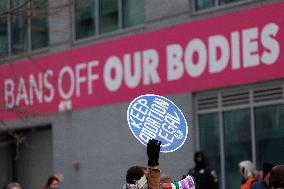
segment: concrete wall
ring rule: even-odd
[[[128,168],[134,165],[147,165],[146,147],[140,143],[132,134],[127,123],[126,114],[129,103],[124,103],[115,105],[100,107],[89,110],[81,110],[59,116],[53,121],[54,137],[54,164],[55,172],[63,172],[66,177],[62,188],[82,188],[86,189],[97,188],[120,188],[125,182],[125,175]],[[191,94],[182,95],[170,96],[169,99],[176,103],[184,113],[190,126],[188,138],[186,142],[182,148],[175,152],[166,154],[161,154],[160,161],[160,168],[176,179],[180,179],[185,172],[192,166],[192,155],[194,151],[194,139],[192,121]],[[80,170],[76,171],[72,166],[73,161],[79,161],[81,166]]]
[[[33,174],[41,174],[41,170],[46,174],[59,172],[63,173],[65,177],[62,188],[80,188],[84,189],[117,188],[121,188],[125,180],[126,169],[133,165],[147,165],[146,149],[132,134],[127,124],[126,116],[126,112],[129,102],[126,102],[118,104],[98,107],[83,110],[60,113],[53,115],[10,122],[4,125],[6,129],[24,128],[28,128],[40,125],[51,125],[52,131],[48,136],[52,139],[50,144],[40,136],[28,136],[37,141],[36,146],[46,145],[52,147],[50,151],[39,148],[36,152],[41,154],[37,158],[41,158],[44,154],[48,154],[52,156],[52,161],[40,170],[36,170],[41,166],[36,163],[39,159],[29,158],[22,161],[31,163]],[[192,13],[192,0],[145,0],[145,13],[146,21],[145,25],[127,29],[77,42],[72,41],[72,33],[73,29],[72,20],[72,7],[65,7],[55,14],[51,15],[49,19],[50,35],[50,47],[48,51],[53,52],[64,50],[74,47],[97,43],[102,41],[109,40],[123,36],[170,26],[180,23],[186,22],[241,9],[273,1],[247,1],[251,3],[238,6],[218,9],[202,13]],[[189,126],[189,133],[186,142],[181,149],[175,152],[160,155],[160,168],[175,179],[180,179],[193,165],[192,157],[195,150],[194,117],[191,93],[172,95],[167,97],[178,105],[185,115]],[[2,164],[1,161],[7,161],[1,155],[6,150],[0,147],[0,171],[7,169],[6,164]],[[54,0],[49,0],[51,7],[71,2],[67,0],[62,1]],[[19,170],[23,183],[27,182],[31,182],[23,170]],[[76,161],[80,162],[80,170],[74,169],[73,164]],[[35,183],[45,182],[47,178],[42,178],[43,176]],[[22,153],[33,153],[28,151]]]

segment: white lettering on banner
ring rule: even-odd
[[[265,64],[270,65],[268,64],[273,64],[278,59],[280,52],[279,42],[272,37],[273,36],[275,37],[278,32],[279,28],[279,27],[277,24],[273,23],[268,23],[263,29],[263,30],[261,34],[261,40],[262,44],[267,50],[263,52],[262,56],[261,57],[261,61]]]
[[[203,41],[199,39],[193,39],[193,40],[189,42],[185,50],[185,64],[186,70],[189,75],[193,77],[197,77],[201,75],[205,69],[206,65],[207,58],[206,47]],[[194,62],[193,57],[194,53],[197,53],[198,55],[198,62]]]
[[[98,60],[94,60],[88,62],[76,64],[74,69],[73,70],[70,66],[66,66],[62,67],[59,73],[58,80],[58,90],[60,97],[64,99],[65,100],[72,98],[75,92],[76,97],[80,97],[81,95],[81,89],[83,84],[87,87],[88,95],[94,94],[93,93],[93,83],[94,81],[99,79],[99,77],[98,73],[94,72],[94,68],[98,66],[99,64]],[[66,79],[67,81],[64,80]]]
[[[49,95],[45,95],[44,98],[45,102],[49,103],[52,102],[53,98],[54,100],[55,91],[53,86],[51,82],[48,81],[48,78],[53,76],[53,71],[51,70],[47,70],[44,75],[44,84],[45,88],[49,90]]]
[[[159,56],[157,50],[153,49],[143,50],[141,57],[141,52],[134,52],[133,58],[132,56],[134,67],[134,73],[131,77],[131,54],[123,54],[123,63],[118,56],[112,56],[108,58],[105,64],[103,73],[104,77],[104,83],[107,89],[112,92],[118,91],[124,81],[128,88],[134,88],[138,86],[141,81],[141,72],[143,71],[143,85],[149,85],[153,83],[160,83],[160,78],[157,70],[159,63]],[[141,64],[141,59],[142,57],[142,65]],[[143,65],[143,69],[140,68]],[[115,73],[113,78],[113,72]]]
[[[93,82],[94,80],[98,80],[99,79],[99,75],[96,73],[94,73],[92,72],[93,68],[98,66],[99,65],[99,61],[95,60],[96,61],[90,61],[88,64],[88,72],[87,70],[88,76],[88,95],[94,94],[93,93]]]
[[[279,26],[274,23],[269,23],[260,29],[256,27],[243,29],[242,31],[234,31],[230,33],[230,37],[229,40],[226,36],[220,35],[208,36],[208,51],[205,43],[201,39],[195,38],[188,42],[184,50],[181,45],[176,43],[174,44],[167,45],[166,49],[167,57],[167,80],[170,81],[179,79],[183,76],[185,68],[187,74],[192,77],[198,77],[202,75],[207,67],[209,73],[214,74],[224,71],[228,66],[231,58],[231,69],[234,70],[245,68],[258,66],[262,63],[268,65],[274,64],[280,56],[280,47],[279,43],[275,38],[279,30]],[[259,46],[261,45],[266,49],[261,52]],[[198,55],[198,60],[193,59],[195,53]]]
[[[20,77],[19,82],[17,94],[16,99],[16,106],[19,106],[21,101],[24,100],[25,105],[28,105],[29,104],[27,92],[24,79],[23,77]]]
[[[254,27],[256,28],[251,28],[243,30],[242,34],[243,36],[243,64],[245,68],[247,67],[251,67],[258,66],[259,64],[259,55],[257,54],[258,50],[258,41],[257,43],[258,35],[258,28]]]
[[[9,77],[4,80],[4,99],[6,108],[12,108],[16,106],[31,106],[37,104],[48,103],[52,103],[55,98],[62,98],[58,100],[69,101],[74,97],[78,98],[85,95],[94,95],[95,87],[95,82],[101,79],[98,83],[104,85],[106,92],[117,92],[120,88],[125,87],[129,89],[134,89],[143,85],[145,86],[160,83],[162,79],[159,74],[166,77],[166,81],[176,81],[186,76],[194,78],[202,77],[202,75],[212,75],[228,71],[234,72],[253,67],[273,65],[279,59],[280,53],[280,43],[277,39],[280,30],[280,26],[271,22],[259,27],[243,28],[239,30],[235,30],[225,34],[216,34],[202,38],[192,38],[184,44],[174,43],[165,46],[165,52],[160,52],[161,49],[156,49],[152,48],[116,55],[109,55],[104,63],[100,69],[99,64],[99,60],[93,60],[86,62],[63,66],[60,70],[54,70],[50,69],[40,72],[31,74],[19,75],[17,79]],[[164,124],[159,123],[166,117],[166,105],[159,104],[158,101],[155,106],[148,107],[142,102],[135,105],[130,119],[137,128],[143,128],[139,121],[143,120],[148,122],[144,129],[145,133],[140,135],[146,138],[147,133],[154,132],[154,134],[163,136],[166,140],[171,141],[171,137],[166,135],[172,132],[172,125]],[[160,60],[165,60],[165,71],[163,66],[159,69]],[[158,128],[164,128],[163,131],[156,132]],[[160,57],[160,53],[166,57]],[[104,74],[101,78],[99,74]]]
[[[231,54],[232,64],[232,69],[235,70],[240,68],[240,37],[239,32],[235,31],[237,32],[232,32],[231,35],[231,53],[232,55]]]
[[[180,45],[176,44],[172,45],[170,45],[166,47],[167,51],[166,50],[167,58],[167,75],[168,81],[177,80],[181,78],[183,74],[184,71],[182,63],[182,48]]]
[[[80,96],[80,87],[81,83],[86,82],[87,78],[86,76],[82,76],[81,74],[81,70],[82,70],[86,69],[87,65],[84,63],[80,63],[82,64],[77,64],[76,67],[76,95],[77,97]]]
[[[209,37],[208,42],[209,40],[209,72],[211,73],[215,73],[223,71],[226,67],[228,63],[229,59],[229,45],[227,40],[224,36],[218,35],[214,36]],[[220,49],[221,55],[219,59],[217,53],[218,49]]]
[[[143,72],[144,74],[143,79],[143,83],[144,85],[148,85],[152,83],[159,83],[160,81],[159,75],[158,74],[157,69],[159,62],[159,56],[157,51],[153,49],[151,49],[143,51]]]
[[[20,77],[17,83],[16,81],[15,81],[11,79],[6,79],[4,82],[5,87],[4,91],[5,95],[5,107],[8,108],[14,108],[12,107],[17,106],[21,105],[21,101],[23,101],[26,106],[30,105],[30,106],[34,105],[35,101],[40,104],[44,102],[49,103],[53,100],[54,96],[54,91],[55,93],[53,86],[49,80],[48,82],[48,78],[53,76],[53,72],[52,70],[48,70],[45,72],[39,72],[37,76],[30,74],[26,82],[24,78],[25,77]],[[15,86],[18,86],[17,91],[15,91]],[[35,94],[36,98],[33,98]]]
[[[142,73],[141,66],[141,53],[139,52],[135,52],[134,55],[134,68],[133,75],[130,73],[132,72],[131,65],[131,55],[129,54],[124,55],[125,74],[125,79],[126,85],[130,88],[134,88],[138,86],[141,79],[141,71]]]
[[[14,83],[12,79],[6,79],[4,83],[5,87],[5,107],[8,108],[12,108],[14,105],[15,101],[14,92],[14,87],[15,89]]]
[[[58,90],[61,98],[66,99],[70,99],[73,95],[75,88],[75,75],[71,67],[67,66],[64,66],[60,71],[58,79]],[[63,78],[65,74],[69,79],[70,81],[69,86],[66,85],[66,82],[63,82]],[[67,86],[68,90],[67,92],[64,91],[63,86]]]
[[[109,91],[113,92],[117,90],[118,90],[122,83],[123,78],[122,67],[121,63],[119,58],[115,56],[110,56],[112,57],[109,57],[105,64],[104,71],[103,76],[104,74],[104,81],[106,86]],[[112,79],[112,72],[115,72],[114,76]]]
[[[42,84],[43,86],[42,77],[42,73],[39,73],[38,76],[38,84],[37,84],[33,75],[30,75],[29,78],[30,87],[29,87],[30,105],[33,105],[33,96],[34,92],[35,92],[37,99],[39,103],[42,103],[43,97],[43,88]]]

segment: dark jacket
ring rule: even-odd
[[[217,189],[219,188],[218,183],[218,179],[216,173],[213,169],[209,168],[203,168],[199,169],[193,168],[188,171],[187,175],[192,175],[196,183],[196,188],[199,189]]]
[[[251,187],[251,189],[269,189],[269,186],[263,181],[257,181],[253,183]]]

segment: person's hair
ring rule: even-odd
[[[49,189],[48,188],[51,184],[53,181],[57,181],[59,184],[59,179],[58,178],[54,176],[50,176],[47,181],[46,186],[45,184],[45,189]]]
[[[135,181],[137,181],[142,177],[144,176],[144,169],[140,166],[132,166],[134,167],[130,167],[127,172],[126,177],[126,182],[129,184],[135,184]]]
[[[271,171],[270,172],[269,182],[269,186],[275,188],[284,188],[284,165],[276,165],[278,166],[273,167]]]
[[[18,189],[22,189],[22,188],[18,183],[14,182],[9,184],[8,183],[7,189],[11,189],[12,187],[16,187]]]
[[[271,170],[274,166],[275,165],[269,162],[264,162],[262,166],[263,174],[263,180],[266,176],[267,175],[268,175]]]
[[[240,162],[239,165],[240,168],[242,173],[245,178],[254,177],[256,177],[257,173],[258,173],[255,167],[252,163],[251,161],[247,160]]]
[[[195,163],[196,161],[198,156],[201,156],[202,157],[202,161],[204,161],[205,163],[206,158],[203,152],[199,151],[197,151],[196,153],[195,151],[194,158]]]

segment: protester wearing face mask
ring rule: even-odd
[[[124,185],[124,189],[159,189],[160,183],[160,170],[158,169],[159,161],[159,157],[161,142],[154,139],[150,139],[147,145],[148,166],[149,167],[145,168],[140,166],[134,166],[129,168],[126,175],[126,180],[127,184]]]
[[[148,167],[134,166],[130,167],[127,172],[126,176],[126,180],[127,184],[125,184],[123,188],[126,189],[171,189],[175,188],[184,189],[195,189],[195,183],[192,177],[188,175],[185,179],[178,181],[174,181],[170,183],[160,183],[160,171],[158,167],[159,163],[159,155],[161,142],[154,139],[150,139],[147,145]]]

